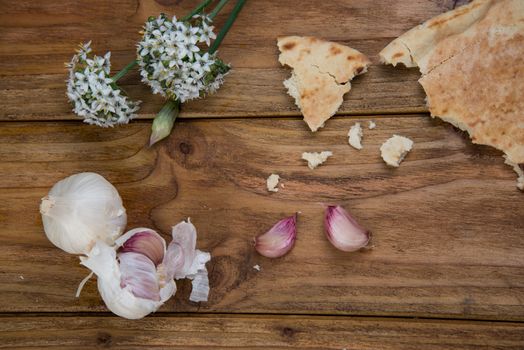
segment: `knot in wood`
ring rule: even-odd
[[[98,346],[105,347],[110,347],[112,344],[112,335],[106,332],[99,332],[97,335],[96,341]]]
[[[179,148],[182,153],[186,155],[190,154],[192,151],[192,145],[188,143],[184,142],[182,142],[179,144]]]

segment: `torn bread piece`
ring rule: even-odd
[[[360,123],[356,122],[353,126],[352,125],[348,133],[348,141],[351,146],[358,150],[362,149],[363,148],[361,142],[361,141],[363,134],[362,129]]]
[[[302,159],[307,161],[308,162],[308,166],[310,169],[314,169],[326,161],[329,157],[333,155],[334,154],[330,151],[324,151],[320,152],[304,152],[302,155]]]
[[[374,129],[376,128],[376,124],[375,122],[370,120],[368,125],[368,129]]]
[[[305,121],[312,131],[316,131],[331,117],[336,113],[343,101],[343,95],[351,90],[350,81],[357,75],[365,73],[371,62],[367,57],[358,51],[346,46],[312,37],[287,36],[278,38],[277,43],[280,51],[279,62],[293,68],[291,77],[283,82],[289,93],[294,98],[296,105],[300,108]]]
[[[280,178],[281,177],[277,174],[272,174],[266,179],[267,190],[271,192],[278,192],[278,185]]]
[[[386,164],[393,167],[398,167],[404,158],[411,149],[413,145],[413,141],[406,137],[397,135],[393,135],[393,136],[384,142],[380,147],[381,155]]]
[[[439,64],[455,53],[461,50],[462,46],[469,38],[469,36],[458,38],[454,36],[463,33],[485,15],[487,11],[494,1],[492,0],[475,0],[470,3],[439,15],[413,28],[394,40],[383,49],[379,54],[381,61],[395,66],[400,63],[404,64],[407,67],[419,67],[422,73],[424,74],[431,70],[434,66]],[[460,44],[456,42],[455,45],[448,45],[445,47],[438,47],[441,42],[451,40],[452,41],[456,39],[460,41]]]
[[[524,59],[524,0],[474,0],[469,4],[438,16],[413,29],[396,39],[380,52],[383,62],[394,64],[403,63],[407,66],[418,66],[422,74],[419,81],[426,93],[428,106],[432,117],[438,117],[467,132],[474,143],[493,146],[506,154],[508,164],[520,169],[524,164]],[[517,185],[522,189],[522,179]]]

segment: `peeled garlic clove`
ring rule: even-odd
[[[156,301],[160,301],[159,286],[159,282],[157,277],[157,273],[155,265],[148,257],[142,254],[133,252],[118,253],[119,264],[121,273],[120,287],[124,288],[128,287],[133,294],[137,297]]]
[[[328,239],[334,246],[340,250],[347,252],[355,251],[366,246],[370,239],[370,233],[356,222],[356,220],[345,210],[340,206],[327,206],[325,213],[325,218],[324,222],[326,235]]]
[[[127,221],[126,212],[121,199],[115,187],[99,174],[86,172],[73,175],[60,181],[53,186],[47,196],[43,198],[40,207],[45,234],[52,243],[59,248],[69,253],[76,254],[86,254],[93,246],[96,240],[101,240],[110,246],[123,231]]]
[[[153,262],[155,266],[159,265],[163,261],[165,249],[165,240],[156,232],[152,230],[144,229],[141,228],[128,231],[133,233],[122,237],[124,239],[117,241],[124,241],[118,251],[123,253],[128,252],[134,252],[142,254],[149,258]]]
[[[266,257],[275,258],[285,255],[294,245],[296,238],[296,213],[295,215],[285,218],[276,223],[269,231],[255,238],[255,248],[258,253]]]

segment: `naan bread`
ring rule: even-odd
[[[469,4],[438,16],[412,29],[393,41],[381,51],[380,56],[383,62],[395,65],[401,63],[409,67],[418,66],[422,75],[419,81],[427,94],[427,102],[432,117],[437,116],[463,130],[468,132],[474,143],[489,145],[501,150],[506,154],[506,162],[514,167],[519,175],[518,187],[524,190],[524,177],[521,172],[524,165],[524,0],[475,0]]]
[[[286,36],[278,38],[277,43],[280,51],[279,62],[293,68],[292,75],[284,84],[300,109],[308,126],[314,131],[323,126],[324,122],[334,115],[342,103],[344,94],[350,91],[351,87],[349,82],[354,76],[364,73],[370,63],[369,59],[358,51],[346,46],[312,37]]]

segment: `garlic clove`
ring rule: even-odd
[[[338,249],[347,252],[352,252],[364,247],[369,243],[370,237],[369,231],[360,226],[350,214],[340,206],[328,206],[326,209],[324,222],[326,235],[329,241]]]
[[[173,279],[189,278],[192,282],[191,301],[207,301],[209,290],[209,280],[206,264],[211,258],[210,254],[196,249],[197,230],[189,221],[180,223],[173,228],[173,239],[166,251],[164,239],[153,230],[146,228],[137,228],[127,232],[116,240],[112,246],[102,241],[96,241],[94,247],[85,256],[80,257],[81,263],[97,275],[99,292],[108,308],[114,313],[122,317],[130,319],[139,319],[155,311],[176,292],[176,285]],[[152,260],[158,261],[162,255],[161,263],[157,264]]]
[[[296,238],[296,221],[297,215],[295,215],[285,218],[279,221],[267,232],[255,238],[255,248],[258,253],[266,257],[273,258],[281,257],[291,250],[294,245]]]
[[[173,280],[169,281],[159,289],[160,300],[153,300],[135,296],[129,285],[123,288],[121,285],[122,273],[117,258],[115,247],[109,245],[102,241],[97,241],[92,249],[84,256],[80,257],[81,264],[87,267],[97,275],[98,290],[108,309],[117,315],[129,319],[140,319],[155,311],[176,292],[176,285]],[[124,253],[127,254],[137,254],[135,253]]]
[[[95,173],[85,172],[70,176],[56,183],[42,200],[40,207],[45,234],[52,243],[59,248],[71,254],[87,254],[97,240],[101,240],[110,245],[124,231],[127,221],[126,212],[116,188],[102,176]]]
[[[142,254],[149,258],[156,266],[163,262],[165,247],[165,240],[156,232],[152,230],[137,230],[135,229],[133,234],[128,237],[123,243],[119,249],[119,252],[134,252]]]
[[[131,252],[117,254],[119,261],[119,265],[121,273],[120,286],[125,289],[127,286],[136,297],[157,301],[160,301],[159,288],[159,282],[157,277],[155,264],[146,256],[139,253]]]

